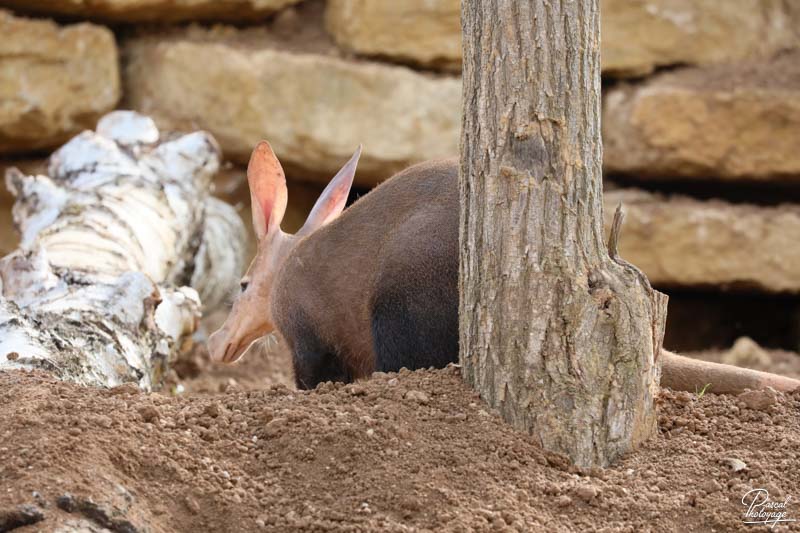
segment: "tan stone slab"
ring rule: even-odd
[[[65,15],[86,18],[92,20],[124,22],[140,22],[145,21],[168,22],[195,20],[210,20],[239,21],[263,18],[289,5],[294,4],[301,0],[3,0],[3,5],[34,13],[61,16]]]
[[[60,27],[52,22],[16,17],[0,9],[0,120],[0,154],[47,149],[57,146],[79,131],[92,127],[101,115],[114,108],[120,96],[120,88],[117,50],[113,34],[106,28],[85,23]]]
[[[333,54],[282,49],[266,45],[267,38],[237,40],[234,34],[219,38],[212,32],[200,35],[195,33],[171,38],[136,38],[126,44],[126,53],[129,59],[125,74],[125,89],[128,106],[152,116],[163,129],[208,129],[220,143],[227,157],[238,162],[246,162],[254,145],[261,139],[268,139],[285,166],[318,176],[326,182],[352,154],[359,143],[365,144],[356,179],[357,184],[370,185],[415,162],[457,154],[460,127],[461,85],[458,78],[428,75],[402,67],[367,61],[346,60]]]
[[[774,0],[601,0],[602,24],[602,59],[604,72],[614,75],[641,75],[651,73],[656,67],[680,64],[697,65],[732,61],[768,55],[785,48],[800,46],[800,4],[790,1]]]
[[[710,64],[763,56],[785,48],[800,47],[800,3],[774,0],[601,0],[602,29],[602,64],[604,73],[613,76],[642,76],[661,66]],[[340,46],[360,54],[380,56],[421,65],[459,69],[462,56],[459,0],[405,0],[401,2],[373,0],[327,0],[326,26]]]
[[[606,191],[604,199],[606,223],[608,229],[617,203],[623,202],[626,215],[621,236],[620,251],[623,258],[642,269],[653,284],[668,287],[709,287],[759,290],[770,292],[800,292],[800,215],[800,205],[788,205],[769,207],[728,203],[719,200],[702,201],[680,196],[667,197],[634,189]]]
[[[797,146],[800,135],[800,52],[784,53],[772,61],[686,70],[657,76],[640,85],[616,87],[605,96],[603,118],[605,171],[625,173],[637,178],[708,178],[730,180],[759,180],[800,181],[800,151]]]
[[[460,0],[407,0],[403,2],[363,0],[328,0],[326,10],[326,27],[339,45],[360,54],[380,56],[422,65],[460,70],[462,54],[461,45]]]

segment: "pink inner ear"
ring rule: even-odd
[[[285,188],[285,175],[280,164],[266,140],[257,145],[252,154],[247,171],[250,189],[263,216],[264,232],[268,232],[272,229],[269,225],[280,223],[280,219],[272,222],[271,218],[280,194]]]
[[[279,179],[283,179],[283,174],[281,169],[277,169],[277,173],[273,167],[266,177],[262,178],[256,186],[256,194],[264,219],[265,232],[270,230],[271,216],[277,198],[278,188],[274,180]]]
[[[269,228],[270,221],[272,202],[262,201],[261,203],[261,207],[264,218],[264,227],[265,233],[269,231],[270,227]]]
[[[301,232],[306,234],[316,230],[339,216],[344,208],[354,177],[356,168],[361,152],[360,144],[357,150],[350,159],[338,172],[325,189],[309,214]]]
[[[331,218],[335,218],[342,209],[337,209],[337,205],[343,207],[346,202],[349,191],[349,184],[345,182],[336,187],[326,202],[326,207],[329,212],[326,217],[324,223],[327,223]]]

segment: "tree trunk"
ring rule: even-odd
[[[466,380],[511,424],[534,435],[545,449],[565,454],[580,466],[605,465],[655,433],[656,421],[654,398],[658,382],[658,359],[666,315],[666,297],[652,289],[641,271],[616,256],[616,238],[621,217],[607,249],[603,239],[600,119],[599,0],[562,1],[462,0],[463,47],[463,116],[461,150],[460,356]]]
[[[236,285],[244,263],[245,229],[233,208],[209,196],[211,180],[219,166],[220,152],[211,135],[201,132],[163,140],[151,119],[129,112],[113,112],[100,120],[96,132],[83,132],[54,153],[49,162],[49,176],[25,176],[14,168],[7,173],[7,185],[17,198],[13,212],[21,237],[20,247],[0,261],[0,368],[42,368],[54,372],[58,377],[86,384],[109,386],[131,381],[148,390],[158,385],[170,361],[190,339],[197,326],[200,309],[199,291],[209,308],[219,305]]]

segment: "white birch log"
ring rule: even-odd
[[[147,391],[158,385],[169,363],[197,328],[201,296],[208,310],[214,310],[238,283],[244,261],[246,231],[233,208],[209,196],[211,182],[221,160],[218,146],[209,133],[199,132],[164,139],[150,119],[132,112],[116,111],[99,120],[96,132],[84,131],[51,155],[47,176],[27,176],[14,169],[7,172],[6,185],[17,198],[12,213],[22,238],[18,249],[0,261],[0,368],[45,368],[61,378],[85,384],[110,386],[133,381]]]

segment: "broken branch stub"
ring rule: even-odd
[[[220,151],[212,136],[204,131],[164,139],[150,118],[121,110],[104,116],[98,123],[96,132],[84,131],[51,155],[47,176],[27,176],[12,168],[6,175],[6,185],[17,198],[12,212],[21,236],[20,247],[0,261],[0,368],[45,368],[59,377],[85,384],[111,386],[132,380],[148,391],[159,383],[169,362],[196,330],[202,296],[206,309],[217,308],[237,285],[244,261],[245,229],[233,208],[208,195],[212,179],[219,167]]]

